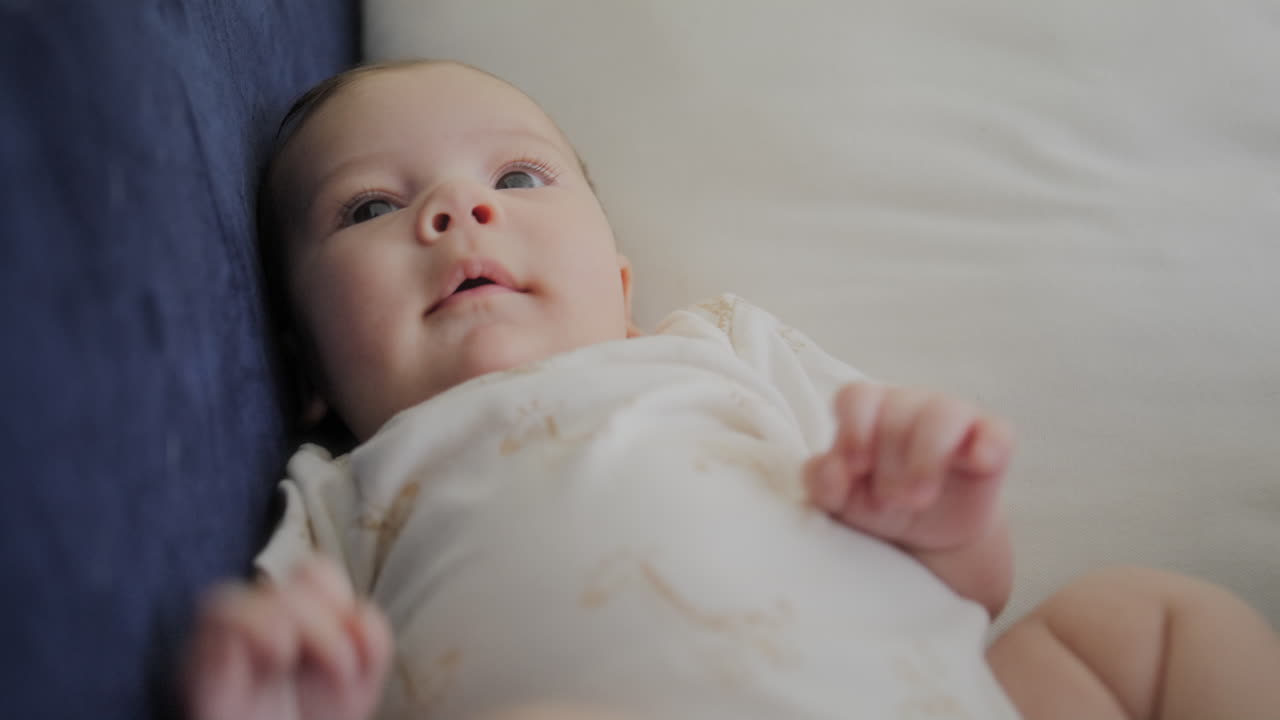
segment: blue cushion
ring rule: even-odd
[[[268,528],[268,507],[287,449],[253,243],[252,206],[256,168],[280,115],[297,92],[355,59],[359,32],[355,0],[93,0],[67,1],[9,0],[0,4],[0,176],[0,348],[0,455],[3,459],[0,528],[0,715],[15,718],[153,718],[177,716],[173,683],[176,657],[189,627],[194,596],[215,578],[243,572]]]

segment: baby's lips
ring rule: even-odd
[[[482,256],[472,256],[454,262],[441,284],[441,291],[424,313],[430,315],[449,301],[467,281],[482,279],[490,283],[514,292],[527,292],[501,262],[494,259]]]

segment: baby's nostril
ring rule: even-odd
[[[450,216],[445,213],[438,213],[433,217],[432,224],[433,227],[436,232],[444,232],[448,227],[450,223]]]
[[[492,216],[492,210],[486,205],[478,205],[473,208],[472,213],[473,218],[480,224],[487,224],[490,220]]]

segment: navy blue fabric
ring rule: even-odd
[[[194,595],[217,577],[243,573],[264,535],[275,481],[288,451],[272,363],[253,238],[252,207],[256,167],[287,101],[307,86],[356,59],[358,8],[355,0],[0,0],[0,472],[0,717],[126,719],[177,717],[172,686],[180,644],[187,638]]]

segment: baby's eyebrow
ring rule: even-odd
[[[300,192],[295,195],[297,199],[295,210],[303,217],[309,217],[314,210],[316,204],[325,193],[326,189],[335,184],[344,176],[356,173],[363,167],[379,167],[395,160],[396,154],[389,151],[379,151],[348,159],[325,171],[309,182],[305,180],[301,183]]]
[[[496,135],[521,142],[535,142],[570,158],[576,157],[563,133],[557,132],[551,133],[537,130],[533,128],[521,125],[493,128],[477,128],[466,134],[470,140],[472,136]]]
[[[389,151],[379,151],[348,159],[319,176],[313,186],[310,194],[313,198],[324,188],[343,176],[348,174],[352,174],[362,166],[381,166],[393,162],[397,159],[397,154]]]

